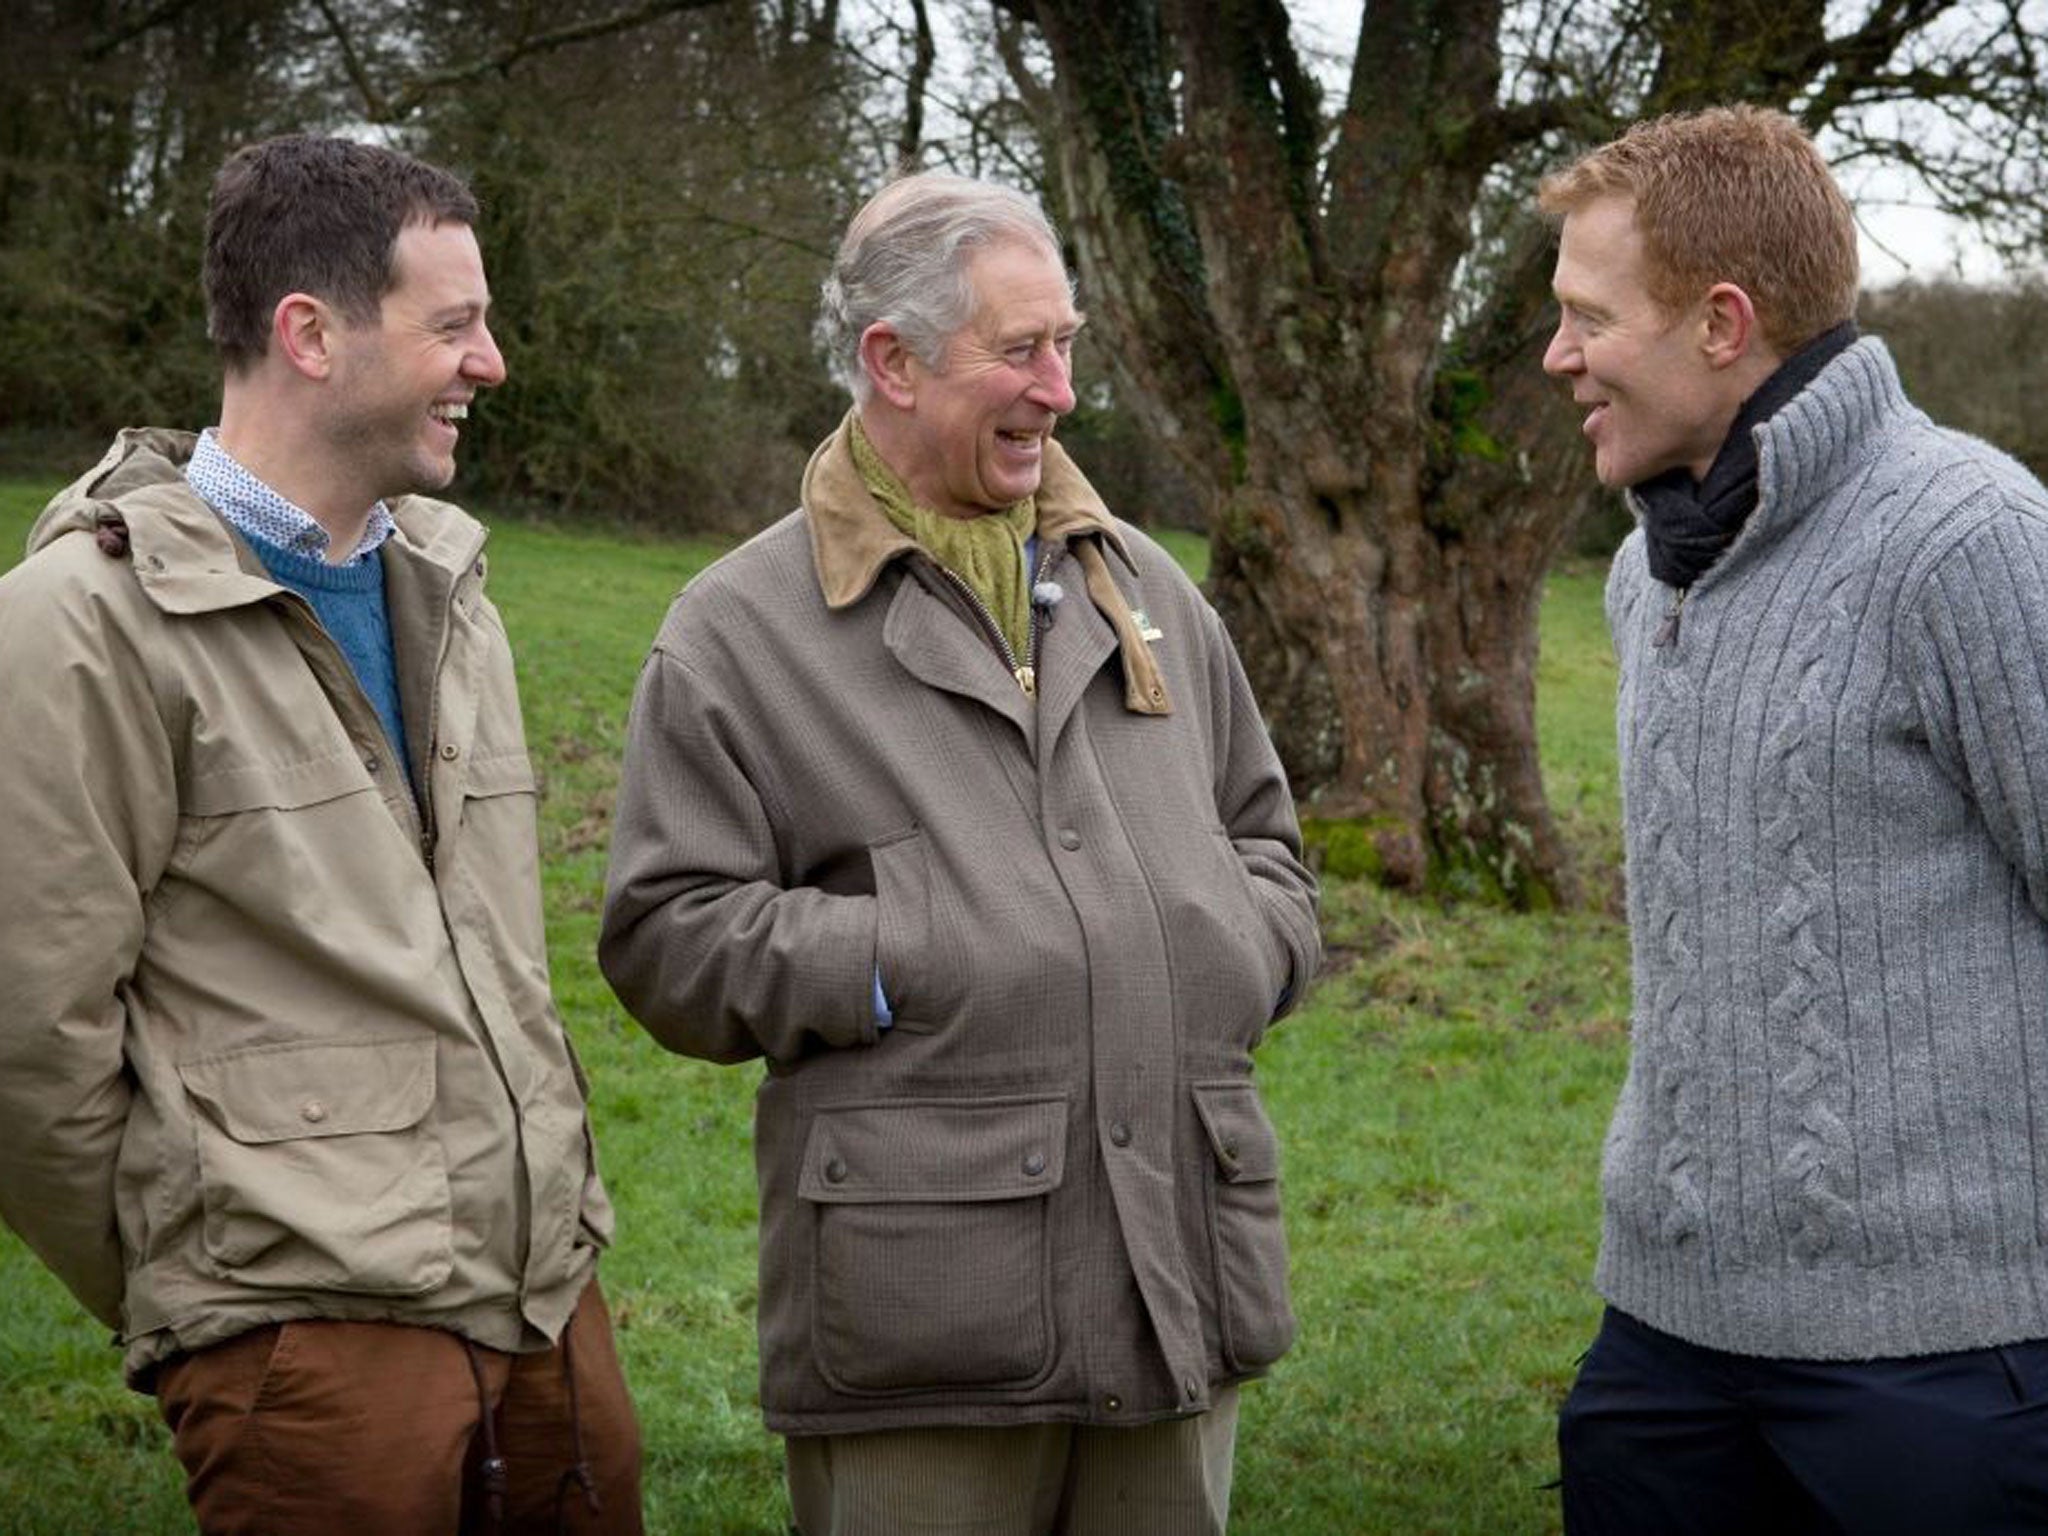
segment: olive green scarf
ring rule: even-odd
[[[1026,661],[1030,623],[1030,598],[1024,544],[1036,530],[1035,499],[1029,497],[1008,508],[970,519],[950,518],[918,504],[901,478],[882,460],[856,417],[852,423],[851,444],[854,461],[870,493],[895,527],[914,540],[942,566],[960,579],[986,604],[1021,666]]]

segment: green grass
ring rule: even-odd
[[[1538,1536],[1556,1529],[1552,1416],[1599,1311],[1588,1283],[1596,1234],[1598,1148],[1625,1054],[1626,962],[1622,930],[1598,899],[1578,911],[1524,918],[1477,907],[1439,909],[1346,881],[1326,890],[1325,931],[1336,965],[1310,1001],[1261,1051],[1260,1078],[1283,1138],[1300,1339],[1291,1356],[1245,1395],[1232,1528],[1249,1536]],[[712,549],[500,524],[491,540],[491,583],[518,650],[530,741],[545,775],[546,892],[556,992],[595,1082],[593,1112],[622,1237],[604,1269],[646,1438],[649,1529],[657,1533],[769,1533],[784,1530],[778,1442],[761,1428],[755,1396],[753,1191],[748,1121],[758,1068],[714,1068],[663,1054],[629,1024],[597,975],[592,951],[622,727],[635,673],[669,596]],[[120,1387],[115,1351],[10,1234],[0,1237],[0,1530],[17,1536],[189,1531],[177,1469],[151,1403]],[[1599,862],[1614,848],[1612,680],[1596,573],[1572,571],[1553,579],[1544,612],[1539,704],[1546,774],[1567,835]],[[0,482],[0,566],[10,563],[53,482]]]

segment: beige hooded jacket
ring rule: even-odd
[[[627,1007],[669,1048],[717,1060],[768,1058],[757,1107],[762,1398],[769,1426],[790,1433],[1059,1420],[1128,1424],[1204,1410],[1218,1386],[1263,1371],[1291,1341],[1276,1137],[1253,1084],[1251,1054],[1283,998],[1298,998],[1319,961],[1314,899],[1285,779],[1219,619],[1162,549],[1109,515],[1065,456],[1051,446],[1037,503],[1046,574],[1063,589],[1036,654],[1036,698],[1026,697],[970,606],[882,513],[859,480],[843,429],[811,460],[801,508],[701,575],[675,602],[642,674],[631,724],[599,958]],[[895,1018],[878,1032],[872,997],[877,969]]]
[[[535,794],[504,628],[482,591],[484,529],[453,506],[411,497],[391,506],[400,531],[382,553],[417,803],[348,664],[300,598],[282,589],[181,478],[189,435],[126,431],[98,466],[55,498],[32,532],[29,558],[0,580],[0,774],[10,809],[0,827],[0,1212],[98,1319],[121,1331],[130,1381],[145,1388],[157,1361],[267,1323],[314,1315],[442,1326],[504,1351],[537,1348],[558,1335],[609,1236],[612,1215],[595,1170],[579,1070],[549,995],[538,881]]]

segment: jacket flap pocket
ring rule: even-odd
[[[537,777],[529,756],[522,752],[502,752],[472,758],[464,784],[464,792],[475,797],[537,791]]]
[[[184,1062],[178,1068],[187,1090],[228,1135],[245,1145],[406,1129],[423,1120],[435,1098],[435,1042],[431,1039],[404,1039],[331,1041],[254,1047]]]
[[[1279,1177],[1279,1150],[1277,1137],[1254,1086],[1247,1082],[1192,1084],[1197,1111],[1212,1145],[1222,1179],[1227,1183],[1271,1181]]]
[[[283,764],[256,762],[211,767],[194,773],[182,796],[184,813],[197,816],[216,816],[261,809],[296,809],[333,800],[352,793],[374,791],[374,783],[363,763],[351,752]]]
[[[1025,1198],[1048,1193],[1063,1181],[1067,1110],[1064,1098],[974,1100],[915,1100],[831,1106],[818,1112],[809,1132],[799,1184],[800,1198],[826,1203],[986,1201]]]

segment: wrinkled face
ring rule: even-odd
[[[1731,401],[1701,345],[1704,309],[1668,315],[1649,295],[1641,236],[1635,227],[1632,201],[1614,196],[1596,201],[1564,218],[1553,288],[1561,311],[1557,329],[1542,361],[1546,371],[1570,382],[1574,402],[1586,410],[1582,431],[1593,445],[1597,478],[1610,488],[1632,486],[1677,466],[1703,478],[1731,426],[1739,401]]]
[[[471,228],[452,223],[406,225],[394,245],[395,286],[384,297],[374,325],[340,325],[324,430],[377,498],[444,488],[453,477],[459,425],[478,389],[503,382],[506,367],[484,319],[491,300],[479,250]]]
[[[919,502],[946,516],[966,518],[1007,507],[1037,492],[1045,448],[1059,416],[1074,408],[1070,349],[1083,320],[1071,301],[1066,275],[1056,253],[1033,242],[1016,241],[984,247],[971,258],[968,271],[975,298],[973,316],[948,341],[938,369],[911,360],[913,391],[906,465],[893,465]]]

